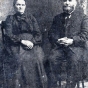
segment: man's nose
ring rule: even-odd
[[[69,0],[66,0],[66,4],[68,5],[69,4]]]
[[[20,4],[19,8],[21,9],[22,7]]]

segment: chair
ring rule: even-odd
[[[6,88],[7,87],[6,76],[5,63],[6,54],[7,54],[5,47],[5,21],[2,21],[1,23],[1,27],[2,37],[3,49],[2,48],[3,61],[3,87]]]
[[[5,43],[5,34],[4,36],[5,32],[5,21],[2,21],[1,25],[2,37],[2,41],[4,45]]]

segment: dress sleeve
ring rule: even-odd
[[[21,39],[16,35],[15,36],[12,32],[13,28],[13,23],[12,25],[13,20],[13,16],[11,15],[9,15],[6,20],[5,25],[5,32],[6,40],[8,40],[10,42],[16,43],[20,42]]]
[[[42,36],[37,22],[35,18],[32,16],[32,20],[33,30],[33,37],[32,41],[35,45],[43,43],[42,42]]]

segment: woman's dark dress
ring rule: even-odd
[[[40,31],[37,23],[35,19],[31,14],[27,15],[20,15],[16,13],[17,14],[11,15],[9,15],[6,20],[5,29],[5,46],[7,54],[7,58],[5,60],[5,67],[4,65],[5,70],[5,72],[4,70],[5,76],[4,81],[6,88],[42,88],[41,81],[41,79],[42,75],[46,75],[45,74],[42,61],[43,61],[44,55],[42,50],[40,46],[41,46],[42,39]],[[28,40],[32,42],[33,42],[34,46],[33,49],[27,49],[27,47],[21,44],[20,40]]]

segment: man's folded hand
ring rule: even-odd
[[[60,44],[62,44],[66,46],[73,44],[73,39],[65,37],[58,39],[57,43],[58,42]]]

